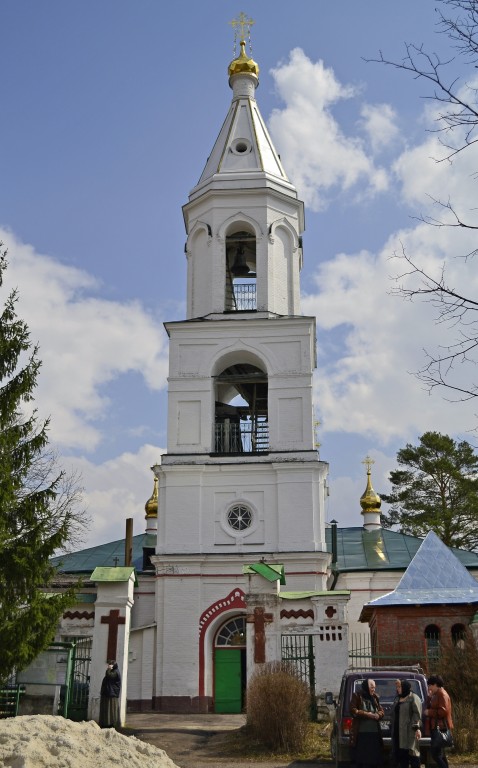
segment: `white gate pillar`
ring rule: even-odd
[[[93,634],[88,713],[88,718],[99,722],[101,684],[105,674],[107,661],[111,659],[116,659],[121,677],[120,710],[120,726],[125,724],[129,640],[131,613],[131,609],[134,601],[133,596],[136,579],[134,567],[97,567],[89,578],[97,584],[97,598],[95,604],[95,620]]]
[[[257,667],[267,662],[279,661],[281,657],[280,636],[280,620],[279,597],[280,584],[285,582],[283,565],[260,563],[244,566],[242,571],[248,578],[248,590],[245,598],[247,630],[246,636],[247,650],[247,681],[249,682]]]

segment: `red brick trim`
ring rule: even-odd
[[[204,698],[205,684],[205,638],[206,632],[212,621],[223,612],[234,610],[240,611],[241,613],[245,611],[245,592],[240,588],[235,588],[225,598],[218,600],[203,612],[200,618],[199,625],[199,699]]]

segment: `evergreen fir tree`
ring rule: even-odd
[[[419,446],[408,444],[396,454],[400,468],[389,473],[393,491],[390,495],[380,494],[383,501],[391,505],[389,512],[381,517],[384,527],[398,526],[399,531],[421,537],[433,530],[447,546],[463,548],[472,550],[478,548],[478,458],[472,446],[465,441],[457,442],[450,437],[436,432],[426,432],[419,440]]]
[[[57,470],[55,458],[48,446],[48,421],[41,422],[31,405],[41,364],[37,347],[32,347],[28,327],[16,314],[17,294],[16,289],[7,296],[0,319],[0,681],[6,680],[13,671],[25,668],[53,639],[60,615],[74,600],[73,589],[52,594],[47,592],[56,573],[49,561],[52,555],[67,544],[82,516],[76,512],[78,489],[63,472]],[[0,242],[0,288],[7,264],[6,251],[2,251]]]

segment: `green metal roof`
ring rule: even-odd
[[[279,581],[281,585],[285,585],[286,583],[284,572],[284,566],[281,564],[269,564],[262,562],[243,566],[243,573],[246,575],[253,573],[257,573],[270,582]]]
[[[51,562],[62,573],[81,574],[81,573],[90,575],[96,567],[109,567],[122,566],[124,562],[125,538],[119,540],[71,553],[52,558]],[[155,537],[150,534],[143,533],[133,537],[132,542],[132,565],[140,574],[143,569],[143,547],[155,548]]]
[[[316,591],[306,591],[284,592],[280,592],[279,597],[283,599],[296,600],[301,599],[305,599],[317,596],[326,596],[335,597],[339,595],[342,596],[348,596],[351,594],[350,590],[336,590],[332,591],[328,590]]]
[[[386,570],[405,570],[418,550],[423,540],[419,538],[387,529],[367,531],[362,527],[353,527],[341,528],[337,527],[337,565],[340,572],[353,571]],[[124,538],[115,541],[53,558],[51,562],[63,573],[90,575],[96,567],[111,567],[124,565]],[[144,533],[133,537],[132,556],[132,564],[138,573],[142,573],[143,547],[155,548],[155,537]],[[469,568],[478,568],[478,553],[460,549],[452,548],[451,550],[462,564]],[[332,528],[326,527],[327,551],[332,552]]]
[[[405,570],[415,555],[422,543],[423,539],[384,528],[368,531],[361,527],[341,528],[337,527],[337,567],[340,572],[378,570]],[[478,553],[460,549],[451,548],[452,552],[464,566],[478,568]],[[332,531],[329,526],[326,530],[327,551],[332,552]]]
[[[138,586],[136,578],[135,570],[133,566],[114,567],[110,567],[96,567],[90,577],[91,581],[98,582],[127,582],[133,573],[135,579],[135,586]]]

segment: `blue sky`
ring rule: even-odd
[[[321,459],[330,462],[330,496],[327,516],[343,525],[361,524],[359,498],[365,487],[364,456],[374,457],[374,489],[386,492],[397,449],[432,428],[474,441],[475,406],[448,402],[438,393],[428,395],[410,372],[421,366],[423,348],[433,348],[454,332],[434,325],[431,306],[405,303],[389,294],[400,264],[389,257],[402,245],[436,271],[446,255],[451,258],[451,281],[473,292],[477,279],[473,265],[454,258],[467,250],[467,234],[427,227],[412,217],[432,211],[430,195],[452,198],[466,209],[474,193],[469,156],[447,166],[434,162],[440,151],[432,128],[436,115],[425,85],[392,69],[364,61],[382,52],[391,59],[401,59],[407,41],[450,55],[446,37],[437,34],[434,0],[367,1],[302,0],[292,5],[282,0],[252,0],[242,8],[228,0],[162,4],[155,0],[47,0],[3,0],[0,10],[2,33],[2,120],[0,124],[0,236],[8,247],[10,264],[5,287],[19,286],[19,314],[26,319],[43,361],[36,401],[41,413],[51,416],[51,436],[67,465],[81,470],[92,524],[85,545],[120,537],[126,517],[134,516],[136,534],[144,529],[144,503],[153,488],[150,467],[165,449],[167,341],[162,322],[184,318],[186,281],[182,205],[198,180],[230,104],[226,67],[233,56],[233,34],[228,22],[242,9],[256,21],[252,31],[253,55],[261,69],[257,100],[285,167],[306,203],[302,312],[317,315],[319,365],[315,380]],[[458,61],[452,71],[464,79],[471,74]]]

